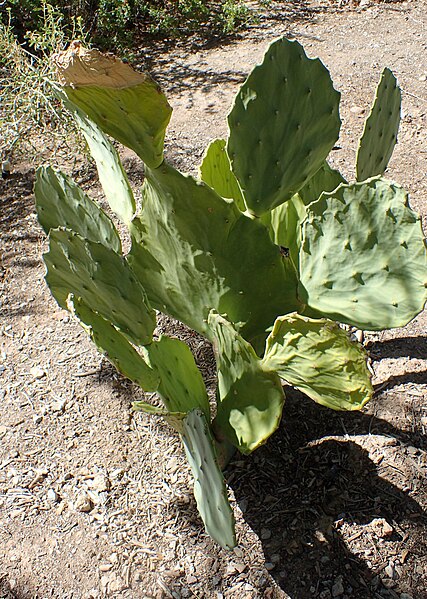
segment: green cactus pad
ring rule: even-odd
[[[194,493],[198,509],[204,523],[207,533],[221,546],[226,549],[233,549],[236,544],[234,516],[229,503],[224,478],[218,463],[214,443],[205,414],[199,410],[192,410],[183,421],[183,429],[182,438],[185,450],[194,478]]]
[[[382,175],[386,169],[396,143],[400,120],[401,92],[393,73],[386,67],[383,72],[377,89],[374,103],[365,124],[364,131],[360,141],[356,163],[356,181],[363,181],[374,176]]]
[[[279,314],[297,310],[299,306],[296,296],[296,284],[282,263],[279,250],[271,241],[267,230],[262,224],[243,215],[232,202],[224,200],[206,185],[184,176],[165,163],[156,170],[147,169],[143,192],[143,208],[140,218],[133,221],[132,235],[133,239],[129,260],[133,269],[144,285],[151,303],[156,308],[171,315],[209,338],[211,333],[206,321],[211,307],[227,314],[240,330],[244,337],[252,341],[258,336],[265,341],[265,331]]]
[[[219,398],[215,423],[230,442],[243,453],[249,453],[261,445],[278,427],[281,417],[284,400],[284,395],[280,381],[276,373],[263,371],[262,362],[257,356],[252,346],[239,335],[231,323],[213,310],[208,318],[214,334],[214,346],[218,370],[218,388]]]
[[[195,363],[192,353],[186,344],[178,339],[165,336],[161,336],[159,340],[147,345],[144,349],[147,360],[150,365],[158,374],[160,382],[157,392],[161,397],[168,411],[186,413],[195,408],[201,409],[208,419],[210,411],[208,398],[202,376]]]
[[[320,168],[306,184],[299,190],[298,194],[305,205],[307,205],[314,201],[318,200],[322,192],[332,192],[342,183],[346,183],[346,181],[340,173],[336,170],[331,168],[327,162],[325,161]]]
[[[340,95],[333,87],[329,73],[319,59],[308,59],[300,43],[282,38],[274,42],[266,53],[263,63],[254,69],[240,90],[228,119],[230,130],[228,149],[233,171],[236,175],[242,189],[248,209],[256,215],[260,215],[288,200],[317,172],[338,138],[340,129],[339,106]]]
[[[222,139],[218,139],[211,142],[206,151],[200,169],[200,175],[202,180],[213,189],[223,198],[233,199],[239,209],[243,212],[246,210],[243,196],[238,182],[232,170],[226,147],[226,141]]]
[[[117,252],[121,254],[121,243],[120,238],[111,220],[94,201],[90,199],[70,177],[49,167],[39,167],[36,173],[35,191],[37,215],[39,222],[48,235],[51,229],[65,227],[94,242],[99,242]]]
[[[165,131],[170,119],[172,110],[160,88],[147,74],[136,72],[128,65],[110,55],[100,53],[95,49],[85,49],[80,42],[73,42],[67,50],[54,56],[59,78],[63,86],[63,90],[71,102],[79,108],[106,133],[133,150],[150,167],[155,168],[160,165],[163,159],[163,148]]]
[[[270,235],[275,244],[288,250],[290,257],[295,268],[298,268],[298,257],[301,240],[301,225],[306,216],[306,212],[304,204],[299,195],[295,194],[292,198],[285,203],[275,208],[270,212],[263,215],[260,219],[270,231]]]
[[[67,310],[67,298],[71,294],[82,301],[109,321],[132,341],[138,345],[150,343],[155,325],[155,313],[149,306],[144,290],[136,279],[124,258],[102,244],[83,239],[78,234],[68,230],[57,229],[50,232],[50,250],[43,256],[47,269],[46,280],[54,297],[60,306]]]
[[[366,353],[360,345],[351,341],[348,334],[332,321],[310,319],[295,313],[277,318],[271,334],[267,340],[263,366],[268,371],[275,372],[288,383],[301,390],[316,402],[336,410],[359,410],[371,397],[373,392],[367,362]]]
[[[75,119],[85,138],[92,156],[96,163],[99,179],[103,189],[106,198],[111,209],[125,224],[129,226],[136,209],[134,196],[119,156],[116,150],[107,137],[95,123],[88,118],[80,111],[76,110],[74,114]]]
[[[422,310],[426,299],[427,269],[426,250],[420,217],[409,208],[407,194],[401,187],[380,178],[374,178],[365,182],[341,186],[331,194],[324,194],[307,208],[308,216],[303,226],[303,240],[300,252],[300,279],[299,296],[304,303],[331,319],[351,324],[362,329],[377,330],[403,326]]]
[[[104,318],[86,306],[81,300],[70,297],[68,303],[73,312],[80,322],[88,331],[91,338],[99,350],[116,368],[120,373],[138,385],[146,392],[155,392],[159,386],[160,381],[159,374],[149,366],[143,358],[134,348],[129,342],[124,335],[119,332],[113,325]]]

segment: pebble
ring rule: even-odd
[[[391,579],[394,579],[395,577],[395,570],[393,566],[393,565],[390,564],[386,566],[384,570],[385,574]]]
[[[372,522],[368,525],[378,537],[383,538],[388,538],[393,534],[394,530],[392,526],[383,518],[376,518],[371,521]]]
[[[409,594],[405,592],[400,594],[400,599],[413,599],[412,595]]]
[[[344,589],[341,577],[337,577],[337,578],[334,583],[331,590],[332,594],[332,597],[339,597],[343,595],[344,593]]]
[[[90,512],[93,508],[93,504],[89,497],[85,492],[81,492],[77,497],[74,503],[74,508],[78,511],[85,513]]]
[[[30,369],[30,374],[36,379],[40,379],[46,376],[46,372],[42,368],[38,366],[35,366]]]
[[[56,491],[52,488],[48,490],[47,495],[47,499],[52,502],[58,502],[59,500],[59,496]]]

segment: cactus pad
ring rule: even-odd
[[[228,119],[230,131],[228,151],[233,171],[237,177],[249,210],[255,214],[260,215],[288,200],[316,173],[339,137],[340,121],[338,112],[340,95],[333,87],[329,73],[319,59],[308,59],[300,43],[282,38],[273,43],[267,51],[263,63],[254,69],[240,90]]]
[[[359,182],[374,176],[382,175],[386,169],[396,143],[400,120],[401,93],[394,75],[389,69],[385,67],[378,86],[374,103],[365,124],[364,131],[360,141],[356,163],[356,177]]]
[[[195,408],[200,409],[209,419],[210,408],[205,386],[201,375],[196,365],[192,354],[188,346],[182,341],[162,335],[159,340],[147,345],[144,349],[147,360],[151,367],[158,373],[160,384],[157,391],[166,407],[171,412],[186,413]]]
[[[69,229],[94,242],[99,242],[117,252],[121,254],[121,242],[118,234],[111,220],[94,201],[90,199],[70,177],[49,167],[41,167],[37,170],[35,188],[36,204],[38,220],[46,233],[61,226]]]
[[[359,410],[370,398],[373,391],[368,370],[366,353],[360,345],[351,341],[347,332],[331,321],[310,319],[294,313],[277,318],[272,332],[267,340],[263,366],[268,371],[275,372],[288,383],[299,389],[316,402],[336,410]]]
[[[238,182],[232,170],[226,147],[226,141],[222,139],[218,139],[211,142],[206,151],[200,169],[200,175],[202,180],[213,189],[223,198],[233,199],[239,209],[243,212],[246,210],[243,196]]]
[[[67,310],[67,299],[70,294],[77,298],[81,298],[84,303],[109,321],[133,342],[138,345],[150,343],[155,324],[155,313],[149,306],[143,289],[123,257],[101,244],[92,242],[69,230],[56,229],[50,231],[50,250],[43,256],[47,269],[46,280],[54,297],[60,306]]]
[[[97,125],[76,108],[73,112],[76,121],[84,136],[97,167],[99,179],[103,189],[106,198],[111,209],[125,224],[129,225],[132,218],[135,212],[136,206],[132,190],[118,154],[116,150],[107,137]]]
[[[277,373],[264,371],[260,360],[251,345],[239,335],[231,323],[214,311],[209,315],[209,323],[214,333],[214,346],[218,369],[218,406],[215,422],[229,441],[243,453],[249,453],[265,442],[279,425],[285,396]]]
[[[91,337],[98,349],[116,368],[120,373],[138,385],[146,392],[153,392],[157,390],[160,380],[157,372],[153,370],[122,334],[109,322],[104,318],[86,306],[81,300],[74,298],[70,298],[68,303],[73,312],[83,326],[87,329]]]
[[[80,42],[73,42],[68,50],[55,55],[58,73],[64,91],[71,102],[77,106],[106,133],[133,150],[150,167],[155,168],[160,165],[163,159],[163,148],[165,131],[170,119],[172,110],[158,85],[146,74],[136,72],[130,66],[111,56],[101,53],[94,49],[88,50],[82,47]]]
[[[302,301],[315,310],[334,320],[351,324],[362,329],[377,330],[403,326],[422,310],[426,299],[427,269],[426,251],[420,217],[409,208],[407,195],[401,187],[380,178],[374,178],[363,183],[341,186],[331,194],[325,194],[317,201],[307,206],[308,216],[303,226],[303,240],[300,252],[300,283],[299,294]]]
[[[330,167],[326,160],[320,168],[306,184],[299,190],[298,194],[305,205],[317,200],[323,192],[332,192],[342,183],[346,183],[346,181],[338,171]]]
[[[218,464],[214,443],[206,417],[201,410],[191,410],[183,421],[183,427],[182,438],[187,457],[194,477],[194,493],[198,509],[204,523],[207,533],[221,546],[226,549],[232,549],[236,545],[234,516],[229,503],[224,478]]]
[[[268,232],[262,224],[243,215],[232,202],[224,200],[206,185],[184,176],[165,163],[155,171],[147,169],[144,190],[143,208],[140,218],[133,221],[133,243],[129,258],[132,268],[143,283],[151,303],[156,308],[173,316],[210,339],[211,333],[206,321],[211,307],[226,314],[250,341],[258,336],[265,338],[265,331],[279,314],[298,309],[295,280],[286,271],[282,263],[279,250],[270,240]]]

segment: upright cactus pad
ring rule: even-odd
[[[133,150],[149,167],[156,168],[163,160],[163,148],[165,131],[170,119],[172,110],[158,85],[146,74],[136,72],[128,65],[113,57],[101,53],[94,49],[90,50],[83,48],[79,42],[74,42],[67,51],[57,54],[55,58],[63,89],[70,101],[80,109],[106,133]]]
[[[222,139],[215,139],[208,147],[205,153],[200,169],[200,175],[202,180],[213,189],[223,198],[233,199],[239,209],[243,212],[246,210],[243,195],[236,177],[232,171],[230,162],[226,148],[226,141]]]
[[[95,243],[84,239],[78,234],[68,230],[55,229],[51,231],[49,252],[43,256],[47,269],[46,280],[53,295],[61,307],[67,309],[67,299],[70,294],[77,298],[81,298],[84,303],[109,321],[138,346],[150,343],[155,325],[155,314],[148,303],[144,290],[129,267],[125,259],[100,243]]]
[[[262,224],[243,215],[232,202],[223,200],[209,187],[179,173],[166,163],[157,169],[147,171],[144,186],[143,209],[139,219],[134,220],[132,229],[133,243],[129,258],[132,268],[143,283],[151,303],[155,308],[168,313],[209,338],[211,333],[206,321],[212,308],[226,314],[246,339],[253,340],[258,336],[265,341],[266,331],[278,314],[297,309],[296,284],[282,263],[279,250],[270,240],[268,232]]]
[[[215,421],[218,427],[232,444],[244,453],[249,453],[262,444],[277,428],[281,418],[284,396],[280,380],[276,373],[264,370],[261,361],[255,353],[254,349],[239,335],[231,323],[214,311],[209,315],[209,324],[214,334],[214,346],[218,370],[218,391],[219,397],[217,413]]]
[[[308,59],[300,43],[282,38],[273,43],[267,51],[263,63],[254,69],[240,90],[228,119],[230,130],[228,149],[233,171],[237,176],[249,210],[256,215],[261,215],[291,198],[320,168],[339,136],[340,120],[338,111],[340,94],[333,88],[329,72],[318,59]]]
[[[121,243],[120,238],[111,220],[99,206],[84,193],[70,177],[49,167],[39,167],[36,174],[35,190],[37,214],[40,223],[47,235],[51,229],[65,227],[94,242],[99,242],[117,252],[121,254]]]
[[[374,176],[382,175],[386,169],[396,143],[400,120],[401,94],[395,77],[389,69],[385,67],[378,86],[374,103],[369,116],[366,121],[364,131],[359,146],[356,164],[356,175],[357,181],[363,181]]]
[[[194,493],[198,508],[208,534],[221,546],[226,549],[233,549],[236,544],[234,516],[227,497],[227,491],[222,473],[219,467],[212,436],[204,413],[199,410],[191,410],[183,421],[183,429],[182,438],[187,457],[194,477]]]
[[[318,200],[320,196],[323,192],[332,192],[342,183],[346,183],[346,181],[342,175],[336,170],[330,167],[327,161],[324,162],[319,169],[299,191],[298,194],[305,205],[307,205],[314,201]]]
[[[362,329],[377,330],[403,326],[422,310],[426,300],[427,268],[426,251],[420,217],[409,208],[407,195],[401,187],[380,178],[374,178],[365,182],[341,186],[331,194],[325,194],[317,201],[308,206],[308,216],[303,226],[303,240],[300,252],[300,283],[299,292],[301,300],[316,311],[336,321],[352,324]]]
[[[111,209],[128,227],[133,217],[136,209],[136,205],[132,190],[117,151],[107,137],[97,125],[82,113],[82,111],[75,109],[73,112],[76,121],[86,140],[92,156],[95,161],[97,167],[99,179]]]
[[[158,373],[160,384],[158,388],[158,393],[169,411],[186,413],[196,408],[202,411],[209,420],[210,411],[208,398],[202,376],[196,365],[190,349],[182,340],[161,335],[160,339],[146,346],[145,353],[148,362],[154,371]]]
[[[335,410],[358,410],[371,398],[373,390],[367,365],[367,357],[362,347],[350,340],[348,333],[340,328],[336,323],[326,320],[317,320],[306,318],[295,313],[278,318],[267,341],[265,354],[262,363],[264,369],[276,373],[288,383],[301,390],[315,401]]]

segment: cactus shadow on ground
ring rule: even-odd
[[[417,445],[423,445],[423,438],[397,429],[386,421],[368,414],[353,414],[331,413],[307,400],[300,394],[293,393],[285,406],[283,425],[266,446],[230,469],[231,485],[246,522],[261,540],[267,566],[279,587],[291,597],[301,599],[312,597],[331,598],[341,585],[346,596],[350,598],[399,597],[401,592],[409,592],[414,599],[424,599],[424,582],[413,573],[417,555],[422,556],[426,550],[423,532],[427,522],[427,515],[416,501],[388,478],[383,478],[383,467],[393,455],[387,452],[395,446],[408,445],[414,451]],[[393,541],[401,547],[410,545],[415,559],[404,566],[398,581],[382,582],[384,572],[371,567],[369,556]],[[392,525],[393,531],[383,538],[377,536],[373,528],[375,519],[383,519]],[[385,441],[384,456],[372,452],[375,444],[369,442],[370,434]]]

